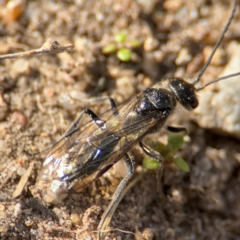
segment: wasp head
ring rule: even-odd
[[[186,82],[183,79],[179,78],[174,78],[170,83],[169,85],[171,89],[175,95],[177,99],[181,104],[184,107],[188,110],[192,110],[196,108],[198,105],[198,100],[196,95],[196,91],[194,85]]]

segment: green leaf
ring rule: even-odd
[[[137,48],[141,46],[141,42],[139,40],[135,39],[127,41],[127,45],[131,48]]]
[[[179,149],[183,144],[184,143],[183,138],[183,134],[181,133],[173,133],[175,134],[170,134],[168,138],[167,151],[172,152],[173,152]]]
[[[182,158],[177,158],[173,159],[173,161],[179,169],[180,169],[185,172],[189,172],[190,169],[188,163]]]
[[[117,56],[121,61],[126,62],[130,61],[132,52],[130,51],[132,50],[125,48],[123,48],[119,50],[118,49]]]
[[[126,33],[118,33],[114,35],[114,38],[117,43],[124,43],[126,39],[127,35]]]
[[[105,54],[110,54],[116,51],[117,49],[117,47],[115,43],[110,43],[112,44],[109,44],[105,46],[102,48],[102,52]]]
[[[177,152],[171,149],[167,149],[166,147],[166,153],[165,151],[164,159],[169,160],[167,161],[172,161],[172,159],[176,153]]]
[[[154,159],[149,157],[145,157],[143,160],[143,165],[146,169],[151,170],[155,169],[160,167],[161,164],[159,162]]]

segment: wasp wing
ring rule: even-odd
[[[133,145],[137,142],[147,133],[149,129],[156,125],[157,121],[150,113],[144,115],[140,115],[136,112],[139,105],[139,99],[142,99],[144,93],[141,93],[117,106],[118,113],[110,109],[99,117],[106,123],[101,127],[97,126],[93,121],[88,122],[76,129],[74,129],[72,133],[55,144],[47,156],[43,168],[43,176],[47,174],[55,179],[59,179],[69,182],[71,187],[77,182],[83,180],[84,185],[98,177],[121,158],[131,149]],[[91,179],[88,181],[84,179]]]

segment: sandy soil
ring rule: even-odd
[[[225,0],[207,1],[171,1],[141,1],[119,0],[75,1],[10,1],[17,5],[13,7],[5,1],[0,2],[0,54],[13,53],[38,48],[49,38],[56,40],[62,44],[72,43],[75,47],[73,51],[59,54],[48,54],[19,59],[2,61],[0,67],[0,223],[0,239],[96,239],[96,227],[121,177],[113,177],[117,170],[112,170],[89,186],[81,193],[69,195],[63,203],[57,206],[49,206],[32,195],[29,188],[35,184],[47,150],[57,141],[83,109],[87,107],[98,113],[104,112],[109,106],[108,102],[88,103],[87,99],[94,97],[111,96],[119,103],[161,80],[175,76],[194,79],[205,61],[211,47],[215,44],[228,16],[231,6]],[[190,121],[191,115],[187,114],[176,115],[175,124],[183,124],[188,130],[189,140],[177,154],[185,158],[190,167],[190,173],[184,173],[171,164],[164,167],[161,183],[162,189],[161,193],[157,192],[156,171],[148,171],[128,192],[117,209],[110,224],[110,231],[105,234],[105,239],[185,239],[230,239],[240,239],[240,165],[239,140],[223,131],[219,132],[200,128],[197,122]],[[215,58],[202,78],[204,83],[219,75],[231,58],[229,47],[240,40],[239,9]],[[101,48],[114,41],[114,33],[127,32],[127,39],[138,39],[142,44],[134,53],[130,62],[124,63],[117,59],[116,54],[103,55]],[[29,167],[33,167],[27,183],[20,196],[14,199],[12,196],[22,176]],[[136,161],[136,168],[141,170],[143,154],[137,146],[133,151]],[[148,137],[159,139],[166,132]]]

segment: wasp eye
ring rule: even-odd
[[[189,98],[189,103],[193,110],[194,109],[198,106],[198,101],[196,97],[194,96],[193,96]]]

